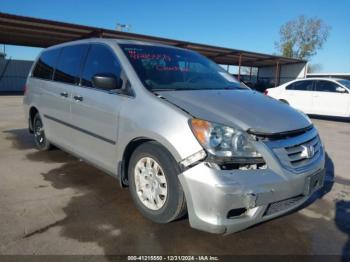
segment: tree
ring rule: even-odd
[[[329,35],[330,30],[330,26],[329,26],[319,18],[307,18],[304,16],[299,16],[297,19],[289,21],[283,25],[281,27],[279,32],[280,36],[280,41],[275,43],[276,49],[284,56],[295,58],[304,59],[308,59],[316,54],[318,50],[322,48]]]
[[[307,73],[317,73],[321,71],[323,67],[321,64],[309,64],[307,68]]]

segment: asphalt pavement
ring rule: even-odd
[[[118,255],[161,254],[262,255],[284,255],[331,254],[338,255],[350,253],[350,122],[318,119],[312,119],[319,131],[327,151],[327,173],[326,184],[323,190],[315,195],[305,208],[279,218],[271,220],[238,233],[225,236],[211,234],[191,229],[186,218],[167,224],[156,224],[142,217],[133,204],[128,189],[120,188],[118,181],[88,164],[58,149],[47,152],[40,152],[35,149],[32,137],[28,132],[23,113],[21,96],[0,96],[0,254],[111,254]]]

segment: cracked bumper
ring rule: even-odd
[[[312,193],[323,186],[325,172],[324,167],[324,156],[319,160],[307,172],[296,174],[286,170],[277,172],[270,169],[256,170],[218,170],[208,167],[205,163],[201,163],[179,175],[179,178],[186,196],[190,225],[194,228],[212,233],[227,234],[239,231],[258,223],[284,214],[301,205],[307,200]],[[238,216],[228,218],[229,211],[233,209],[241,209],[243,207],[247,211]]]

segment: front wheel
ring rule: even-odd
[[[42,151],[45,151],[51,149],[51,147],[52,147],[50,143],[47,139],[46,137],[44,128],[43,123],[40,117],[39,113],[36,113],[33,120],[33,125],[34,141],[37,148],[38,149]]]
[[[159,223],[167,223],[183,216],[186,212],[186,205],[184,193],[178,178],[179,170],[176,162],[167,150],[155,142],[148,142],[139,146],[132,155],[129,163],[128,174],[131,195],[138,209],[144,216],[153,221]]]

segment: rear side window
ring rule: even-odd
[[[52,80],[54,70],[60,51],[60,49],[54,49],[52,50],[48,50],[43,52],[37,62],[33,71],[33,72],[32,76],[35,77],[48,80]]]
[[[81,66],[82,60],[88,48],[88,45],[75,45],[73,46],[68,46],[63,48],[59,58],[54,76],[54,80],[60,82],[72,84],[78,84],[80,77]]]
[[[339,85],[336,84],[336,83],[329,81],[325,81],[319,80],[321,81],[317,81],[316,86],[316,91],[327,92],[337,92],[336,89]]]
[[[120,64],[115,55],[109,48],[103,45],[91,45],[85,64],[82,76],[82,86],[93,87],[92,78],[97,74],[105,74],[110,75],[110,74],[114,75],[117,79],[120,78],[121,68]]]
[[[313,82],[315,81],[298,81],[291,84],[286,87],[287,90],[291,90],[308,91],[312,91],[313,87]]]

